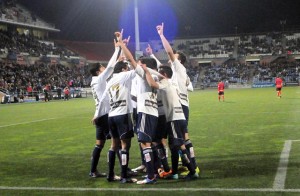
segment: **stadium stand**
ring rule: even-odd
[[[88,72],[88,64],[96,62],[106,64],[114,49],[112,43],[86,42],[59,40],[52,40],[49,36],[49,32],[60,32],[54,25],[48,23],[13,0],[3,0],[0,6],[0,79],[1,97],[2,102],[16,101],[21,96],[35,100],[37,93],[42,99],[43,95],[43,88],[47,85],[51,86],[52,98],[58,97],[57,90],[63,88],[67,85],[71,87],[72,97],[82,96],[79,89],[88,87],[91,79]],[[219,79],[223,79],[228,87],[235,85],[252,87],[256,84],[273,83],[275,76],[281,74],[286,85],[299,85],[300,45],[300,32],[268,32],[268,33],[225,35],[197,38],[183,38],[171,40],[171,44],[174,49],[183,51],[188,57],[187,72],[195,88],[215,88]],[[141,44],[143,49],[150,44],[156,57],[164,63],[167,63],[168,57],[164,50],[160,40],[150,40]],[[27,86],[32,86],[33,93],[27,93]],[[129,48],[134,51],[134,44],[130,43]]]

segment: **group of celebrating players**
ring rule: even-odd
[[[109,182],[116,181],[123,183],[152,184],[156,183],[158,178],[167,179],[179,179],[179,158],[187,170],[184,176],[186,180],[198,179],[200,171],[197,165],[193,146],[188,133],[189,107],[188,89],[190,88],[190,82],[184,65],[186,58],[184,54],[173,50],[164,35],[164,23],[156,27],[157,32],[160,37],[165,50],[169,57],[169,65],[162,65],[159,61],[152,53],[150,44],[146,50],[149,55],[148,57],[141,57],[135,60],[127,47],[129,39],[123,39],[123,30],[115,33],[116,39],[114,42],[115,50],[113,55],[106,67],[98,63],[94,64],[90,70],[92,77],[91,87],[96,106],[95,112],[92,122],[96,128],[96,144],[92,153],[90,175],[92,177],[106,177]],[[130,177],[128,165],[130,156],[131,139],[136,133],[140,148],[142,164],[141,168],[145,169],[147,175],[141,181]],[[108,153],[108,173],[100,173],[97,168],[101,153],[107,138],[111,138],[111,144]],[[116,156],[120,164],[121,176],[116,175],[114,171]],[[171,155],[171,165],[170,167],[167,158],[169,147]]]

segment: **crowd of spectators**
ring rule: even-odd
[[[10,94],[14,95],[18,97],[23,96],[32,96],[37,93],[43,93],[45,87],[49,89],[47,90],[53,91],[57,91],[57,89],[63,89],[67,86],[70,87],[71,91],[84,87],[88,86],[91,79],[89,75],[88,68],[87,66],[75,67],[69,67],[59,64],[54,65],[42,63],[37,63],[30,65],[23,65],[11,63],[0,62],[0,89],[4,89],[10,92]]]
[[[264,35],[260,35],[242,36],[240,38],[240,42],[238,46],[238,53],[243,56],[245,56],[253,54],[264,54],[279,55],[284,53],[285,48],[283,47],[284,37],[285,37],[282,33],[278,32],[271,32],[273,33],[268,33]]]
[[[229,57],[233,55],[235,50],[239,56],[244,56],[260,54],[263,55],[275,55],[286,54],[287,52],[294,53],[299,53],[300,43],[300,37],[299,33],[293,33],[271,32],[264,34],[240,35],[224,37],[205,38],[193,39],[184,41],[180,40],[174,42],[177,48],[186,52],[192,58],[196,58],[218,57],[227,56]]]
[[[299,70],[300,64],[299,62],[286,62],[282,63],[278,62],[279,63],[265,64],[256,64],[255,66],[255,70],[253,76],[253,83],[274,82],[274,78],[278,76],[282,78],[287,83],[299,83],[300,74]]]
[[[225,39],[223,38],[214,38],[210,39],[206,39],[200,40],[202,39],[197,40],[187,41],[185,43],[181,43],[177,45],[178,49],[181,50],[185,51],[192,57],[203,57],[207,55],[216,55],[214,56],[221,54],[231,54],[233,53],[234,45],[234,38]]]
[[[72,56],[78,56],[78,55],[68,50],[64,47],[54,43],[53,41],[49,41],[46,34],[42,37],[35,37],[32,33],[27,30],[12,30],[11,28],[8,30],[0,29],[0,54],[2,53],[9,54],[9,57],[16,58],[16,55],[21,53],[35,57],[39,57],[49,55],[55,55],[61,58]],[[37,25],[41,27],[45,26],[46,27],[51,28],[51,26],[47,26],[47,23],[37,18],[34,13],[27,10],[20,5],[16,3],[16,0],[0,0],[0,20],[6,21],[7,20],[24,23],[30,25]]]
[[[65,48],[43,38],[38,38],[29,33],[21,33],[12,30],[8,31],[0,29],[0,55],[6,55],[7,60],[0,62],[0,88],[4,89],[18,96],[28,96],[33,95],[33,92],[43,92],[45,86],[51,90],[63,89],[68,85],[72,91],[72,88],[89,87],[90,78],[87,66],[64,66],[58,62],[52,63],[42,59],[49,55],[56,56],[61,60],[65,60],[65,56],[79,56]],[[203,58],[226,57],[230,57],[235,51],[239,57],[258,54],[280,55],[289,52],[289,54],[299,54],[300,42],[300,33],[289,33],[272,32],[272,33],[257,35],[246,35],[192,39],[187,40],[173,41],[172,46],[177,49],[185,52],[190,59],[197,58]],[[279,72],[285,81],[295,82],[299,82],[299,72],[297,63],[279,62],[268,64],[263,64],[257,63],[251,66],[240,63],[236,60],[235,62],[214,64],[202,67],[198,65],[187,66],[187,72],[194,86],[198,83],[208,87],[215,86],[220,79],[229,84],[239,83],[240,84],[255,82],[264,82],[273,81],[273,79]],[[14,20],[35,21],[36,19],[35,15],[31,13],[29,19],[25,11],[18,7],[15,0],[0,0],[0,9],[2,18],[10,17]],[[32,64],[28,61],[22,63],[18,63],[17,58],[18,54],[25,54],[30,57],[38,57],[36,63]]]
[[[49,44],[45,41],[40,40],[32,35],[30,34],[25,35],[24,33],[20,34],[16,31],[6,31],[0,30],[0,48],[2,53],[5,53],[13,57],[14,56],[21,53],[29,55],[33,57],[38,57],[45,56],[49,54],[54,55],[56,55],[62,58],[65,56],[75,56],[77,55],[73,53],[62,46],[56,45],[54,45],[54,43],[49,42]]]
[[[0,16],[1,20],[10,21],[21,23],[24,23],[32,25],[36,25],[50,28],[54,28],[54,25],[52,25],[38,18],[34,13],[29,11],[24,7],[20,4],[23,1],[19,1],[17,4],[17,0],[0,0]]]
[[[15,10],[16,6],[17,5],[16,0],[0,0],[0,13],[2,18],[11,19],[13,19],[15,17],[19,14],[19,10]],[[22,10],[21,11],[22,13]]]
[[[225,81],[227,86],[229,83],[234,84],[238,83],[243,84],[247,84],[250,79],[251,79],[250,68],[244,64],[236,63],[229,63],[231,64],[213,65],[208,67],[207,65],[205,68],[204,75],[201,79],[201,83],[206,87],[212,87],[216,86],[219,80]]]

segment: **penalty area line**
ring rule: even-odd
[[[12,187],[0,186],[0,190],[29,190],[56,191],[120,191],[124,192],[137,191],[162,191],[166,192],[183,191],[189,191],[193,192],[197,191],[208,192],[225,192],[223,191],[230,192],[286,192],[290,193],[294,192],[296,193],[300,193],[300,189],[283,189],[261,188],[69,188],[65,187],[65,188],[43,187]]]
[[[0,128],[8,127],[13,126],[19,125],[28,124],[39,122],[50,120],[56,119],[54,118],[49,118],[47,119],[43,119],[32,121],[20,123],[11,124],[7,125],[0,126]]]

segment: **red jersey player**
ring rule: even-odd
[[[224,91],[225,87],[224,83],[220,80],[218,84],[218,96],[219,102],[221,97],[222,97],[223,102],[224,100]]]
[[[282,80],[278,75],[275,80],[275,84],[277,93],[277,97],[281,98],[281,90],[283,85],[283,81]]]

